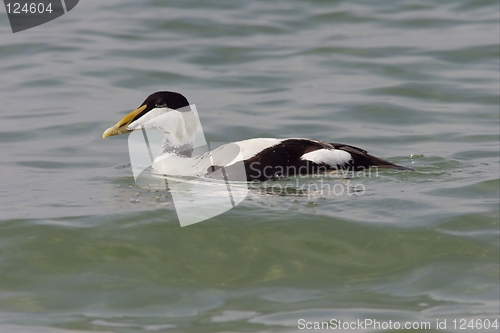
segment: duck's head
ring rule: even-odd
[[[187,112],[191,111],[189,107],[189,102],[184,96],[175,92],[165,91],[161,91],[150,94],[142,104],[136,109],[125,116],[113,126],[104,131],[102,137],[105,138],[111,136],[123,134],[144,126],[147,122],[170,111]],[[162,126],[154,126],[160,130]]]

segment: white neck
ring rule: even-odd
[[[197,129],[197,123],[195,115],[192,111],[185,111],[181,112],[167,108],[158,108],[150,111],[140,118],[129,125],[128,129],[132,130],[141,129],[150,129],[162,131],[165,135],[163,141],[160,156],[169,154],[184,157],[191,157]]]
[[[197,124],[193,111],[186,111],[182,112],[176,111],[170,111],[171,115],[176,117],[176,121],[172,121],[172,125],[176,124],[175,127],[170,127],[169,130],[164,130],[165,134],[162,145],[162,148],[159,156],[170,154],[186,157],[191,157],[193,151],[193,147],[196,135]]]

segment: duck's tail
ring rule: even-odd
[[[390,162],[381,158],[376,157],[367,153],[366,151],[359,148],[352,146],[344,145],[337,148],[348,152],[351,154],[353,163],[352,162],[352,166],[356,169],[366,169],[371,167],[375,167],[386,168],[403,171],[415,171],[414,169],[407,167],[398,165]]]

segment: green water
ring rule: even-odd
[[[303,332],[298,319],[314,322],[335,319],[348,322],[367,319],[405,323],[431,323],[431,332],[494,332],[498,330],[468,327],[460,331],[460,320],[480,322],[499,320],[499,196],[500,190],[499,131],[500,9],[498,1],[296,1],[254,2],[148,1],[81,1],[70,13],[39,27],[12,35],[5,12],[0,14],[0,166],[0,333],[151,332]],[[381,171],[375,174],[344,179],[326,178],[323,186],[364,187],[362,195],[328,195],[320,191],[280,195],[267,188],[252,189],[246,200],[235,208],[206,222],[180,228],[170,193],[135,186],[129,160],[126,135],[102,140],[100,134],[157,90],[178,90],[197,106],[207,141],[227,142],[257,137],[308,137],[354,145],[396,163],[417,169],[413,172]],[[367,327],[348,330],[324,330],[354,332],[395,332],[400,330]],[[446,329],[436,327],[446,319]]]

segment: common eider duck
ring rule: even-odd
[[[187,99],[179,93],[167,91],[160,91],[149,95],[139,107],[121,119],[118,123],[104,131],[102,138],[126,133],[136,130],[154,130],[164,132],[164,137],[160,152],[152,167],[160,173],[182,176],[210,177],[223,169],[228,172],[240,162],[244,165],[246,181],[264,181],[296,176],[341,170],[359,171],[374,167],[387,168],[398,170],[414,170],[371,155],[364,150],[354,146],[311,139],[301,138],[280,139],[276,138],[255,138],[224,145],[214,150],[194,157],[192,155],[198,124],[195,114]],[[230,156],[224,159],[224,154]]]

